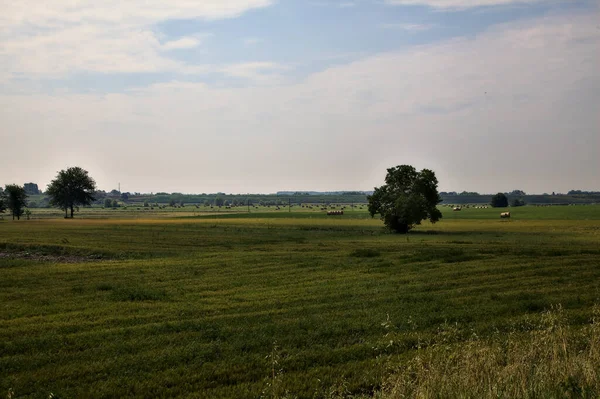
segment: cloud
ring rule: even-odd
[[[54,0],[41,3],[33,0],[23,0],[3,4],[0,20],[0,79],[5,80],[21,76],[44,77],[59,77],[75,72],[130,73],[134,72],[191,71],[195,68],[169,58],[162,52],[166,50],[194,48],[200,45],[202,36],[181,37],[161,44],[161,36],[153,29],[157,23],[173,19],[211,19],[234,18],[250,10],[269,6],[273,0],[240,0],[200,1],[175,0],[167,2],[156,0],[133,0],[124,2],[113,0],[100,1],[84,0],[76,2],[68,0]]]
[[[127,191],[242,192],[266,192],[281,189],[366,189],[381,184],[386,167],[406,163],[435,169],[442,190],[509,191],[519,186],[528,192],[561,191],[599,188],[600,116],[596,105],[600,102],[600,35],[597,12],[586,15],[577,14],[534,19],[494,27],[474,37],[464,38],[366,57],[313,74],[301,82],[237,87],[213,87],[202,84],[174,81],[120,94],[92,95],[0,95],[0,120],[4,121],[0,139],[9,149],[28,142],[26,152],[6,152],[2,161],[11,167],[0,170],[0,181],[34,181],[44,185],[59,169],[75,164],[88,168],[102,188],[111,189],[116,181],[126,182]],[[223,72],[244,79],[260,78],[265,71],[276,73],[282,66],[272,63],[249,63],[222,67]]]
[[[176,40],[170,41],[165,43],[161,45],[161,50],[170,50],[189,49],[197,47],[201,44],[201,39],[197,37],[193,37],[187,36],[188,37],[183,37]]]
[[[244,45],[249,46],[254,46],[262,42],[263,40],[259,38],[255,37],[246,37],[248,38],[244,38],[243,41]]]
[[[95,24],[104,23],[125,25],[146,26],[161,21],[173,19],[191,19],[195,18],[211,20],[237,17],[250,10],[268,6],[272,4],[273,0],[217,0],[201,1],[175,0],[167,2],[160,0],[132,0],[125,2],[117,0],[105,0],[100,2],[92,0],[84,0],[76,2],[68,0],[55,0],[42,3],[36,0],[22,0],[17,2],[9,2],[3,5],[3,12],[0,18],[0,25],[4,29],[17,29],[28,26],[54,28],[70,24]]]
[[[413,33],[414,32],[419,32],[429,30],[433,28],[433,25],[429,24],[418,24],[396,23],[387,23],[380,26],[384,29],[395,30],[402,30]]]
[[[231,64],[220,68],[219,71],[228,76],[236,78],[241,78],[250,80],[256,83],[273,83],[275,78],[276,79],[280,78],[274,73],[288,69],[287,67],[278,63],[268,62],[249,62],[243,63]]]
[[[426,6],[438,9],[464,9],[476,7],[493,6],[520,4],[537,3],[544,0],[384,0],[386,4],[398,6]]]

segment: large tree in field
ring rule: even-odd
[[[413,167],[409,165],[402,165],[387,169],[387,174],[385,180],[385,185],[375,189],[374,193],[368,197],[368,208],[371,215],[379,214],[385,225],[390,229],[399,233],[406,233],[416,225],[420,224],[422,220],[429,219],[433,224],[443,216],[436,206],[441,200],[437,190],[438,182],[434,172],[428,169],[424,169],[419,172]]]
[[[4,190],[6,201],[6,206],[11,212],[13,221],[16,216],[18,221],[23,214],[26,206],[26,201],[28,196],[23,187],[19,186],[15,184],[6,185]]]
[[[73,167],[60,171],[55,179],[51,181],[47,188],[46,193],[50,198],[50,204],[59,208],[65,210],[65,218],[67,218],[67,211],[70,210],[70,217],[73,218],[74,208],[80,206],[89,205],[95,200],[94,196],[96,188],[95,181],[89,176],[87,171],[79,167]]]

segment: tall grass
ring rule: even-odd
[[[592,323],[578,330],[567,325],[563,309],[559,307],[543,313],[538,323],[526,323],[532,331],[522,332],[523,324],[507,334],[497,334],[491,338],[483,339],[473,336],[465,342],[452,342],[457,333],[447,329],[442,329],[432,342],[421,342],[414,357],[400,365],[385,382],[383,389],[374,396],[381,399],[394,398],[593,398],[600,397],[600,308],[595,307]]]

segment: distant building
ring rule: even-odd
[[[33,183],[25,183],[24,185],[24,189],[27,194],[30,195],[36,195],[41,194],[41,191],[39,189],[37,184]]]

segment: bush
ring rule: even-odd
[[[508,199],[506,195],[502,193],[498,193],[492,197],[491,202],[491,206],[494,207],[508,207]]]
[[[524,200],[515,198],[511,202],[511,207],[517,207],[526,205]]]

